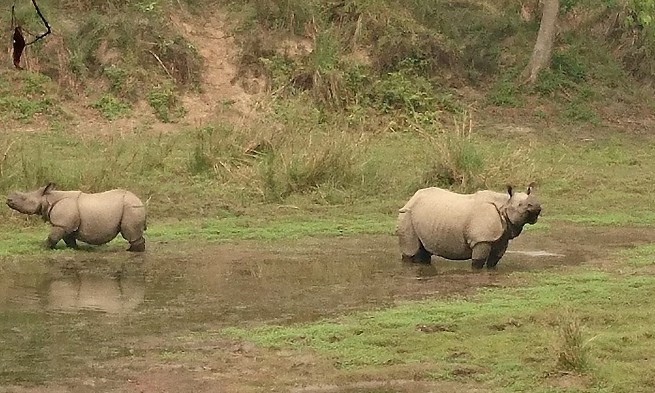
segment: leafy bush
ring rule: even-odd
[[[167,75],[172,76],[178,86],[183,87],[190,87],[194,89],[200,88],[202,63],[196,49],[180,35],[175,35],[171,38],[160,38],[153,49],[147,51],[149,56],[148,58],[153,67],[155,66],[163,66],[166,70]],[[157,69],[161,71],[161,67]]]
[[[487,94],[487,99],[490,104],[498,106],[513,107],[518,107],[520,103],[518,96],[520,92],[516,82],[510,79],[502,78],[502,79],[493,84],[490,90]]]
[[[126,103],[117,98],[111,94],[105,94],[94,102],[91,106],[99,111],[103,117],[109,120],[115,120],[119,118],[127,116],[131,111],[130,106]]]
[[[652,81],[655,77],[655,0],[632,0],[625,2],[607,1],[607,6],[617,13],[617,21],[621,22],[616,26],[612,36],[615,42],[615,53],[623,64],[623,67],[633,75],[641,79],[646,79]]]
[[[553,55],[551,61],[551,68],[562,76],[575,83],[583,82],[586,78],[587,74],[587,67],[580,61],[580,57],[570,51],[556,51]]]
[[[396,110],[405,110],[409,112],[423,112],[436,109],[434,108],[436,100],[433,92],[433,88],[429,81],[423,77],[408,75],[402,72],[391,72],[374,84],[371,90],[370,97],[373,104],[383,111],[388,112]]]
[[[173,122],[184,116],[185,111],[178,99],[175,90],[168,84],[163,84],[156,87],[148,93],[147,99],[157,118],[161,121],[165,123]]]
[[[247,2],[255,19],[270,28],[277,29],[284,29],[297,34],[301,34],[305,25],[311,21],[318,13],[318,8],[315,2],[302,0],[249,0]]]
[[[109,91],[118,97],[134,102],[139,98],[140,88],[139,78],[136,76],[136,72],[132,72],[120,66],[112,64],[103,68],[102,75],[109,81]]]

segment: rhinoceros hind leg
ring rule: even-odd
[[[145,217],[141,215],[143,213],[143,209],[133,209],[126,212],[123,217],[123,221],[121,223],[120,230],[121,236],[131,244],[127,251],[141,252],[145,250],[145,240],[143,236]]]
[[[402,210],[398,217],[398,220],[396,228],[396,233],[398,236],[401,253],[403,262],[415,262],[415,257],[420,254],[425,260],[425,257],[421,251],[421,250],[425,251],[419,238],[414,231],[411,216],[411,212],[408,210]],[[428,257],[428,263],[429,261],[429,255]]]
[[[75,249],[79,248],[76,242],[76,239],[74,234],[68,234],[64,236],[63,239],[67,247]]]
[[[127,250],[127,251],[136,252],[144,252],[145,250],[145,239],[141,236],[139,239],[133,242],[130,242],[130,246]]]

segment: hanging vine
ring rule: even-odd
[[[26,42],[23,32],[23,28],[17,20],[15,13],[16,0],[14,0],[11,10],[11,26],[13,31],[13,35],[12,39],[13,43],[13,64],[18,69],[23,69],[20,65],[21,57],[25,47],[33,44],[51,33],[51,27],[39,8],[35,0],[31,0],[37,14],[43,23],[46,31],[38,35],[36,35],[34,39],[29,42]]]

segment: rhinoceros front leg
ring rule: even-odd
[[[54,249],[59,241],[67,234],[64,228],[56,226],[52,226],[50,233],[44,243],[44,246],[49,249]]]
[[[63,239],[67,247],[74,249],[76,249],[78,248],[78,244],[77,246],[75,235],[71,233],[64,236]]]
[[[486,265],[488,269],[495,269],[498,263],[506,251],[509,242],[504,242],[500,244],[493,247],[492,249]]]
[[[477,269],[481,269],[485,264],[488,260],[492,249],[492,245],[490,243],[482,242],[475,245],[472,250],[472,268]]]

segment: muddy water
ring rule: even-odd
[[[308,240],[273,245],[249,243],[209,246],[181,253],[173,252],[168,245],[160,246],[143,256],[122,253],[86,253],[61,260],[50,256],[40,264],[31,261],[32,269],[16,265],[1,277],[0,310],[7,310],[48,314],[59,313],[84,313],[101,319],[151,314],[151,318],[159,318],[156,312],[193,322],[210,321],[221,325],[252,321],[296,322],[310,320],[356,308],[384,306],[399,300],[430,295],[463,292],[485,285],[499,285],[505,275],[511,271],[532,269],[539,264],[554,265],[579,262],[563,254],[537,250],[510,250],[502,262],[502,268],[493,273],[471,272],[468,262],[450,261],[435,258],[431,265],[404,264],[399,261],[396,240],[388,236]]]
[[[224,326],[263,322],[286,323],[313,320],[354,310],[381,308],[402,300],[427,298],[471,292],[480,287],[510,285],[511,272],[549,269],[583,263],[587,260],[600,257],[612,247],[622,247],[652,238],[652,234],[639,230],[630,231],[586,230],[571,228],[557,235],[526,234],[515,240],[495,272],[471,272],[468,262],[453,262],[435,258],[430,266],[400,263],[395,237],[387,236],[367,236],[264,243],[249,242],[215,245],[153,244],[145,255],[133,255],[117,249],[102,249],[71,254],[54,252],[43,259],[3,261],[0,279],[0,385],[42,382],[92,364],[134,354],[138,349],[138,342],[156,337],[174,337],[214,330]],[[102,378],[102,367],[93,370]]]

